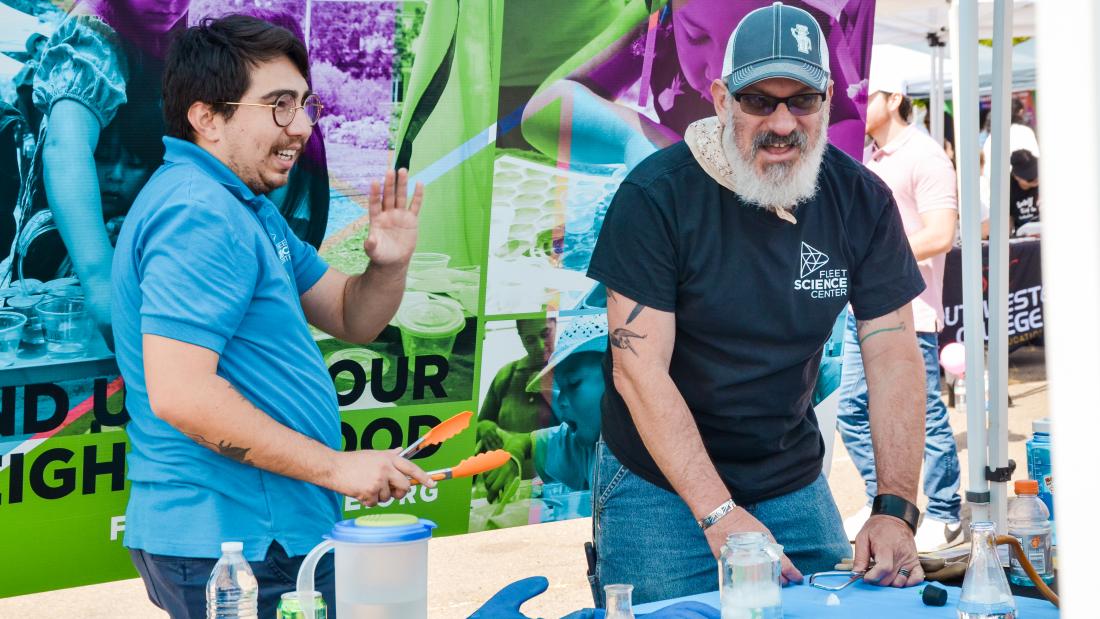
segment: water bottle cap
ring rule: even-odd
[[[1032,422],[1032,428],[1034,433],[1040,433],[1051,434],[1051,421],[1049,417],[1037,419]]]
[[[222,553],[238,553],[243,552],[243,542],[237,541],[229,541],[221,543],[221,549]]]
[[[1039,489],[1037,480],[1024,479],[1026,480],[1019,480],[1015,481],[1014,486],[1015,493],[1018,495],[1025,494],[1037,495]]]

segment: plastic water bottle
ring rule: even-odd
[[[207,619],[222,619],[255,618],[258,614],[258,584],[250,567],[243,555],[243,542],[223,542],[221,545],[222,555],[216,564],[207,583],[206,592]]]
[[[1052,467],[1051,462],[1051,422],[1049,417],[1032,421],[1033,436],[1026,444],[1028,477],[1038,483],[1039,489],[1039,497],[1045,504],[1053,520],[1054,516]]]
[[[1015,481],[1016,498],[1012,500],[1008,508],[1008,534],[1018,539],[1029,561],[1044,582],[1050,583],[1054,578],[1051,557],[1051,526],[1049,520],[1049,512],[1038,496],[1038,482],[1029,479]],[[1013,584],[1025,586],[1034,586],[1033,582],[1021,565],[1014,552],[1011,558],[1009,579]]]

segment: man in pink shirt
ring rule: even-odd
[[[867,108],[866,133],[872,140],[864,163],[890,187],[901,215],[908,241],[927,287],[912,303],[915,327],[926,366],[926,434],[923,487],[929,501],[916,537],[918,550],[930,550],[956,539],[960,532],[960,471],[956,446],[946,407],[940,396],[937,332],[944,326],[942,295],[945,258],[954,241],[958,212],[955,170],[943,148],[919,127],[908,124],[913,105],[903,93],[905,85],[891,81],[873,66]],[[869,420],[867,388],[854,318],[849,314],[837,423],[848,452],[866,483],[868,506],[876,493],[876,477]],[[851,538],[871,514],[869,506],[844,521]]]

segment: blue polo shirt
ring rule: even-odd
[[[125,382],[131,446],[127,461],[131,492],[126,514],[125,546],[157,554],[190,557],[219,557],[221,541],[242,540],[247,560],[262,560],[271,541],[278,541],[291,556],[306,554],[341,515],[337,493],[232,460],[203,447],[154,415],[149,404],[142,358],[142,334],[152,334],[207,348],[220,355],[217,372],[244,397],[279,423],[335,449],[341,449],[338,408],[333,385],[319,350],[311,336],[299,297],[319,280],[328,267],[312,247],[296,238],[269,199],[253,194],[233,172],[205,150],[189,142],[165,136],[166,159],[137,197],[118,238],[112,272],[112,317],[118,364]]]

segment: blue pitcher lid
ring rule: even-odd
[[[339,542],[362,543],[385,543],[413,541],[430,538],[433,530],[437,525],[432,521],[405,514],[374,514],[352,519],[344,520],[337,523],[327,538]]]

